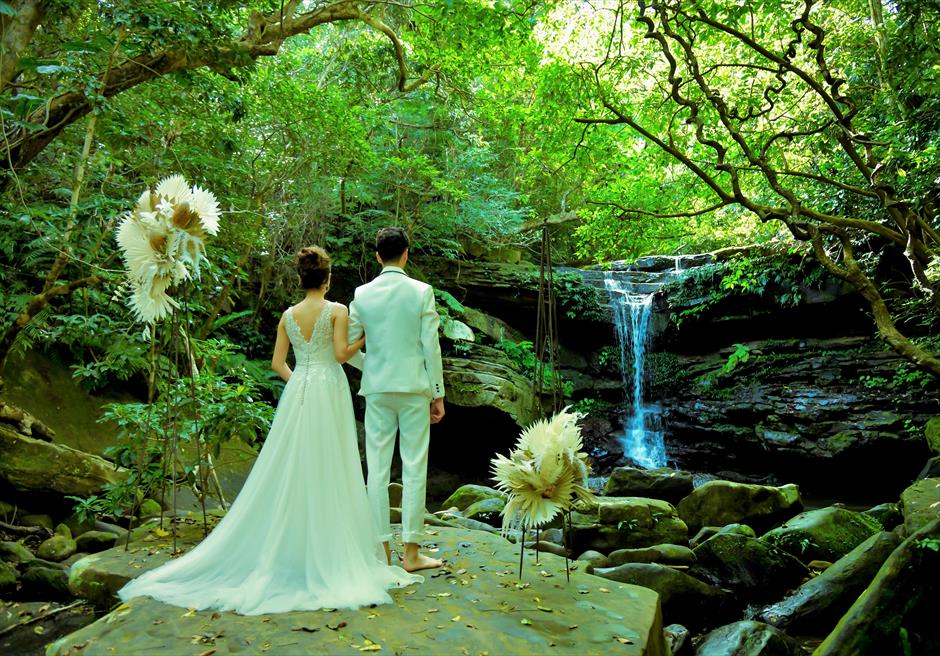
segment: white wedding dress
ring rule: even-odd
[[[148,595],[162,602],[188,608],[229,610],[248,615],[328,608],[352,608],[391,602],[387,589],[423,581],[423,577],[386,564],[369,506],[361,468],[350,390],[345,373],[335,358],[332,343],[332,303],[327,302],[307,341],[289,309],[285,327],[295,353],[296,366],[282,394],[269,434],[241,491],[222,520],[203,541],[186,554],[129,582],[118,593],[122,600]]]

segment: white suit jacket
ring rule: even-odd
[[[359,395],[393,392],[422,394],[433,400],[444,396],[443,372],[440,346],[438,338],[439,316],[435,307],[433,287],[411,278],[400,267],[386,266],[374,280],[357,288],[350,307],[349,340],[354,341],[366,332],[366,357],[349,360],[350,364],[363,370]]]

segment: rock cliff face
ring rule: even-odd
[[[658,406],[670,462],[684,469],[770,482],[800,482],[809,493],[827,494],[849,483],[875,498],[884,490],[896,491],[916,475],[929,455],[923,431],[929,419],[940,414],[940,385],[917,371],[878,340],[862,301],[840,283],[813,272],[806,263],[790,261],[779,268],[805,267],[787,281],[775,273],[758,292],[722,293],[722,275],[716,264],[734,252],[684,258],[677,266],[687,270],[676,282],[676,258],[647,258],[620,274],[656,295],[653,304],[654,333],[647,363],[647,399]],[[602,272],[559,271],[559,312],[563,372],[574,400],[591,412],[586,439],[601,473],[618,463],[616,434],[622,422],[623,389]],[[476,307],[506,321],[518,334],[513,339],[532,338],[537,297],[537,270],[524,264],[485,263],[430,267],[436,284]],[[491,396],[505,406],[496,386]]]

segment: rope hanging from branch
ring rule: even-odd
[[[562,409],[564,400],[563,388],[558,365],[559,351],[557,309],[554,287],[550,226],[546,220],[542,225],[538,301],[535,348],[535,401],[537,414],[542,415],[545,408],[542,400],[543,396],[551,395],[551,414],[557,413]]]

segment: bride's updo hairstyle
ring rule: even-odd
[[[305,289],[315,289],[320,287],[328,280],[330,273],[331,259],[324,249],[318,246],[303,247],[297,254],[297,260],[296,267],[301,286]]]

